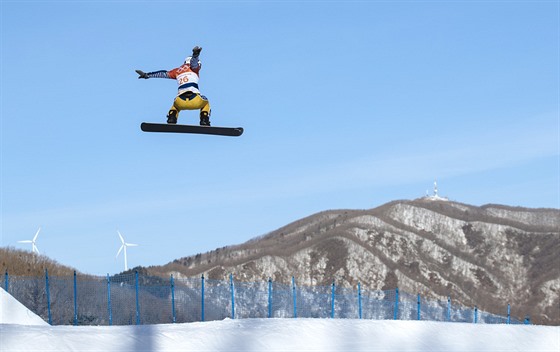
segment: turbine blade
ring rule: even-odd
[[[118,251],[116,257],[117,258],[125,246],[124,244],[123,244]]]
[[[35,244],[34,242],[33,244],[33,251],[36,251],[38,255],[39,253],[40,255],[40,253],[36,245]]]
[[[126,246],[139,246],[139,244],[125,243]]]
[[[120,232],[117,230],[118,236],[119,234],[120,239],[124,246],[125,242]]]
[[[18,241],[18,243],[33,243],[33,241],[31,240],[21,240],[23,241]]]
[[[41,229],[40,226],[36,233],[33,239],[33,242],[35,242]]]

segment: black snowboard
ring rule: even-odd
[[[145,132],[161,132],[180,133],[203,134],[215,135],[232,136],[240,136],[243,132],[243,128],[239,127],[234,128],[230,127],[217,127],[209,126],[189,125],[171,124],[153,123],[149,123],[143,122],[141,125],[141,130]]]

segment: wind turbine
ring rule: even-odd
[[[32,245],[32,252],[37,252],[35,253],[40,254],[38,249],[36,245],[36,240],[41,229],[40,226],[32,240],[26,240],[18,241],[18,243],[31,243]]]
[[[127,247],[132,246],[138,246],[138,244],[126,243],[123,237],[119,231],[117,229],[117,232],[122,243],[122,244],[117,253],[116,257],[118,257],[122,250],[123,251],[124,249],[124,266],[126,272],[128,270],[127,259]]]

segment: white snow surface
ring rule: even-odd
[[[0,324],[10,324],[33,325],[49,325],[40,317],[31,311],[9,294],[2,288],[0,288]]]
[[[38,326],[0,325],[1,351],[193,351],[413,351],[560,351],[560,327],[541,326],[489,325],[462,323],[329,319],[249,319],[235,320],[227,319],[220,321],[179,324],[124,326],[78,326]]]
[[[2,321],[0,325],[0,352],[39,351],[102,351],[106,352],[147,351],[263,351],[267,352],[282,351],[442,351],[450,352],[467,351],[560,351],[560,326],[496,325],[418,321],[367,320],[345,319],[245,319],[237,320],[227,319],[219,321],[175,324],[127,326],[62,326],[38,325],[35,319],[29,319],[27,309],[2,290]]]

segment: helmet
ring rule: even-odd
[[[184,62],[184,64],[190,64],[192,57],[193,56],[190,56],[186,58]],[[199,60],[198,59],[198,63],[199,67],[201,65],[201,61]]]

